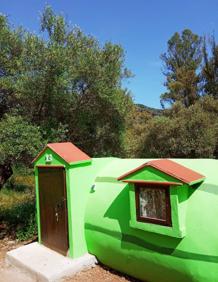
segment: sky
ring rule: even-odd
[[[160,108],[160,95],[166,91],[164,84],[165,78],[162,73],[162,63],[160,59],[160,55],[167,50],[167,42],[173,34],[187,28],[200,35],[206,35],[214,33],[217,40],[218,37],[218,0],[138,0],[50,0],[0,0],[0,12],[7,15],[11,23],[15,26],[23,25],[29,31],[39,32],[40,13],[47,4],[52,6],[56,13],[62,13],[72,25],[77,25],[86,33],[95,36],[103,45],[107,40],[117,44],[121,44],[125,52],[125,66],[132,71],[134,77],[123,82],[124,87],[127,87],[132,93],[135,103],[141,103],[151,107]]]

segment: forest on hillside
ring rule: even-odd
[[[18,165],[31,166],[31,160],[44,145],[49,142],[71,141],[80,148],[93,157],[110,156],[144,158],[148,157],[197,158],[218,158],[218,47],[212,34],[205,37],[195,34],[189,29],[174,33],[167,43],[167,51],[159,56],[163,64],[163,72],[165,76],[166,93],[160,93],[161,110],[151,108],[134,103],[133,94],[122,87],[122,80],[131,79],[132,73],[125,66],[125,58],[122,46],[108,42],[102,45],[92,36],[86,34],[77,27],[70,26],[63,16],[56,15],[50,7],[46,7],[41,16],[40,33],[36,34],[28,31],[23,27],[15,28],[11,25],[6,16],[0,14],[0,188],[13,173],[13,166]]]

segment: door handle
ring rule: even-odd
[[[58,212],[55,213],[56,220],[58,223],[59,217],[58,216]]]

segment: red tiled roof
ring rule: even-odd
[[[171,186],[175,185],[176,186],[180,186],[184,184],[180,182],[174,182],[164,181],[160,181],[144,180],[136,180],[126,179],[128,180],[123,180],[123,182],[129,183],[140,184],[144,184],[159,185],[157,184],[165,186]]]
[[[202,180],[206,177],[184,166],[179,164],[174,161],[166,159],[159,159],[161,160],[156,160],[150,161],[142,165],[131,171],[130,171],[123,175],[118,178],[118,180],[122,180],[122,179],[139,170],[147,166],[153,167],[154,168],[183,182],[189,184],[196,181]]]
[[[68,163],[83,161],[92,159],[86,154],[77,147],[70,142],[64,142],[62,143],[50,143],[46,145],[46,146],[33,161],[34,162],[38,159],[41,154],[47,149],[45,148],[49,148],[62,158],[64,160]]]

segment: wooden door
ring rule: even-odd
[[[41,167],[43,168],[38,168],[39,186],[40,215],[41,237],[42,244],[54,250],[66,255],[69,247],[68,240],[68,230],[67,211],[66,184],[66,180],[65,169],[61,167]]]

